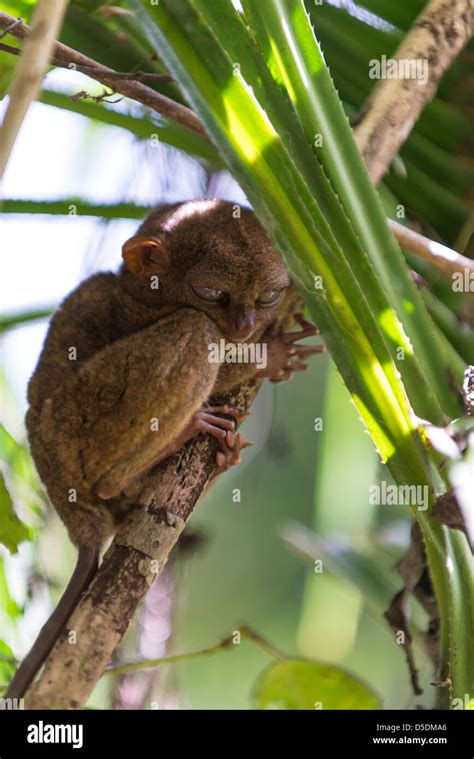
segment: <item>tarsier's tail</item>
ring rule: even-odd
[[[52,649],[82,594],[88,587],[97,570],[98,564],[98,554],[97,550],[82,546],[79,550],[75,569],[65,590],[55,610],[40,632],[32,648],[22,662],[9,685],[6,695],[7,698],[19,698],[23,696]]]

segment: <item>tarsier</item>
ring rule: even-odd
[[[86,280],[66,298],[53,317],[39,362],[29,385],[26,423],[32,455],[43,483],[78,552],[76,568],[60,602],[10,684],[8,697],[21,697],[46,658],[77,603],[97,569],[100,550],[126,517],[123,494],[159,463],[178,451],[184,444],[200,432],[217,437],[216,467],[219,472],[238,462],[244,443],[235,426],[245,416],[240,409],[212,404],[212,396],[229,390],[253,378],[266,378],[277,383],[308,367],[303,360],[322,350],[321,346],[301,345],[297,341],[319,331],[300,314],[295,315],[300,331],[282,333],[280,322],[294,293],[287,270],[253,213],[222,201],[198,201],[156,207],[123,247],[123,264],[117,273],[99,273]],[[239,344],[266,344],[266,367],[248,363],[216,363],[209,360],[209,346],[223,341]]]

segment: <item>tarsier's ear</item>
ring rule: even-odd
[[[132,273],[143,278],[156,274],[162,274],[167,272],[170,267],[170,256],[164,245],[157,238],[142,236],[134,236],[124,243],[122,250],[122,255],[128,270]]]

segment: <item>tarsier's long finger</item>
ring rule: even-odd
[[[301,358],[305,358],[315,354],[325,352],[325,346],[323,345],[311,346],[313,345],[293,345],[289,352],[289,355],[295,355]]]
[[[320,331],[318,327],[310,321],[306,320],[302,313],[298,313],[294,315],[294,320],[305,330],[313,330],[313,334],[319,334]]]
[[[304,372],[308,370],[309,369],[309,365],[305,363],[301,362],[293,361],[291,367],[292,371],[300,372]]]
[[[251,415],[251,412],[242,410],[235,407],[230,406],[226,405],[216,406],[204,407],[203,410],[205,413],[220,414],[225,414],[234,417],[239,421],[244,418]]]
[[[213,414],[205,412],[201,412],[201,418],[202,420],[215,426],[220,427],[226,430],[235,430],[235,419],[228,419],[221,417],[216,416]]]
[[[283,343],[288,345],[296,343],[295,341],[303,339],[307,337],[311,337],[315,336],[319,334],[319,330],[311,324],[310,327],[301,330],[297,332],[286,333],[281,336]]]
[[[220,427],[215,426],[201,418],[197,423],[197,429],[201,432],[210,434],[216,438],[220,441],[226,439],[227,431]]]
[[[278,384],[278,383],[291,380],[293,377],[293,364],[289,363],[287,369],[281,369],[276,376],[270,379],[270,382],[274,384]]]

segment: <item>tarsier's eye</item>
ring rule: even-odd
[[[275,304],[279,300],[282,293],[282,288],[273,288],[275,289],[268,290],[261,293],[257,301],[257,305],[264,306],[270,306]]]
[[[210,303],[222,303],[228,300],[228,295],[224,291],[217,289],[209,287],[205,287],[192,285],[192,289],[195,295],[201,300]]]

